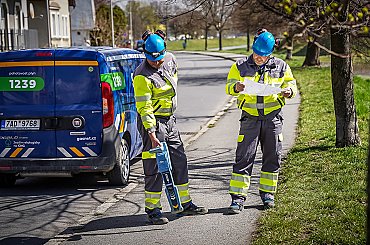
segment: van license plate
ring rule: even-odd
[[[22,119],[20,120],[2,120],[0,129],[3,130],[39,130],[40,126],[40,119]]]

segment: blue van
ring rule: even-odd
[[[31,176],[54,176],[74,175],[86,172],[104,173],[112,185],[124,185],[128,182],[130,167],[130,160],[141,153],[142,141],[137,128],[137,115],[132,80],[133,73],[137,66],[143,61],[144,57],[140,52],[129,49],[108,48],[66,48],[23,50],[0,53],[0,186],[11,186],[15,184],[17,178]]]

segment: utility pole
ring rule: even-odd
[[[134,40],[133,32],[132,17],[132,5],[131,3],[132,1],[127,2],[129,3],[129,9],[130,21],[129,19],[130,25],[130,34],[129,36],[131,44],[131,48],[135,47],[134,46],[134,42],[133,38]]]
[[[111,24],[112,40],[112,47],[115,47],[114,34],[114,27],[113,12],[113,5],[112,1],[114,0],[110,0],[110,4],[111,16]]]

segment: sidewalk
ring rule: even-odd
[[[164,193],[161,200],[165,216],[169,218],[170,223],[162,226],[148,225],[144,207],[144,196],[143,173],[140,161],[133,166],[131,181],[136,184],[130,192],[115,195],[117,202],[100,216],[97,211],[94,217],[82,226],[73,227],[65,231],[64,235],[69,238],[61,244],[182,244],[187,245],[223,244],[227,245],[240,244],[250,244],[253,232],[256,226],[258,218],[262,212],[262,205],[258,193],[259,172],[261,165],[261,152],[258,152],[251,180],[251,187],[244,211],[238,215],[223,215],[230,203],[228,192],[229,181],[233,162],[235,157],[236,141],[239,129],[240,111],[233,102],[230,108],[212,122],[213,126],[203,132],[186,149],[189,165],[190,193],[195,203],[209,208],[209,213],[203,216],[179,217],[169,213],[169,207]],[[298,115],[299,96],[289,101],[283,110],[285,116],[283,132],[284,136],[284,155],[293,144]]]

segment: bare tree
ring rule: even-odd
[[[236,4],[233,4],[237,1],[221,0],[211,0],[209,1],[208,2],[209,8],[209,12],[212,22],[211,22],[213,26],[214,26],[218,33],[219,41],[219,50],[222,50],[222,35],[227,23],[231,17],[232,15],[236,10]]]
[[[210,26],[214,27],[218,33],[219,39],[219,50],[222,50],[222,35],[227,26],[227,24],[230,19],[232,15],[236,11],[237,7],[237,3],[241,3],[249,0],[184,0],[183,2],[187,4],[188,8],[191,8],[185,13],[192,12],[198,10],[203,16],[205,31],[207,37],[208,30]]]
[[[256,30],[263,27],[268,30],[272,33],[277,37],[279,33],[286,31],[286,26],[288,26],[288,21],[282,17],[266,9],[260,4],[258,0],[248,0],[250,1],[238,2],[237,5],[237,9],[235,13],[231,18],[232,24],[234,29],[236,33],[247,33],[247,50],[248,52],[251,45],[249,37],[254,35]]]

